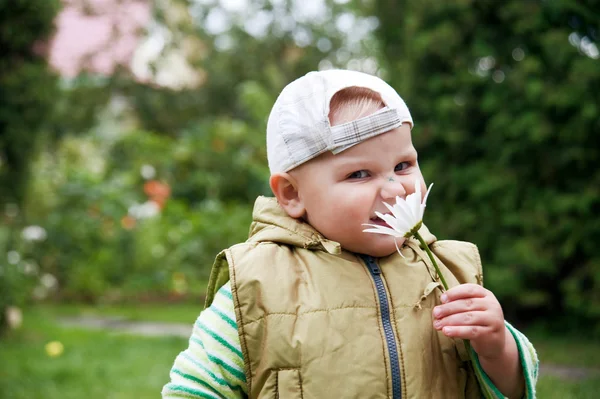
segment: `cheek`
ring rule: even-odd
[[[374,206],[374,201],[376,197],[368,187],[363,187],[357,186],[343,192],[336,196],[337,200],[334,206],[341,219],[347,224],[353,221],[358,221],[363,222],[365,217],[368,218]]]
[[[330,227],[341,226],[348,226],[359,221],[362,223],[364,216],[370,212],[372,205],[364,198],[365,194],[359,189],[334,188],[329,189],[326,193],[322,193],[311,198],[308,211],[310,219],[319,218],[319,223],[326,224]]]

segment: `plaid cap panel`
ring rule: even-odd
[[[333,142],[333,148],[330,149],[335,153],[343,151],[343,149],[361,142],[367,139],[389,131],[402,125],[403,122],[399,116],[397,110],[384,107],[376,113],[347,123],[331,127],[331,131]]]
[[[328,121],[320,124],[312,129],[307,126],[302,130],[304,134],[282,135],[289,156],[284,171],[288,171],[327,151],[337,154],[363,141],[401,126],[406,120],[401,119],[397,110],[385,107],[373,114],[350,122],[332,127],[329,127]]]
[[[282,138],[284,142],[290,157],[286,163],[285,171],[290,170],[303,163],[327,151],[329,147],[322,132],[326,132],[329,127],[328,122],[319,123],[311,129],[308,125],[301,128],[302,134],[282,134]]]

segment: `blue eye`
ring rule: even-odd
[[[406,169],[410,166],[409,162],[402,162],[398,164],[397,164],[394,170],[396,172],[398,172]]]
[[[350,179],[359,179],[368,177],[368,175],[367,171],[363,170],[359,170],[352,173],[347,177]]]

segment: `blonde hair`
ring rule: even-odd
[[[380,94],[370,89],[356,86],[352,86],[343,89],[335,93],[331,99],[329,117],[330,125],[333,126],[349,122],[374,113],[385,106]]]

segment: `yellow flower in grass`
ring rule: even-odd
[[[61,342],[57,341],[51,341],[46,344],[45,347],[46,354],[50,357],[57,357],[61,355],[64,351],[64,346]]]

